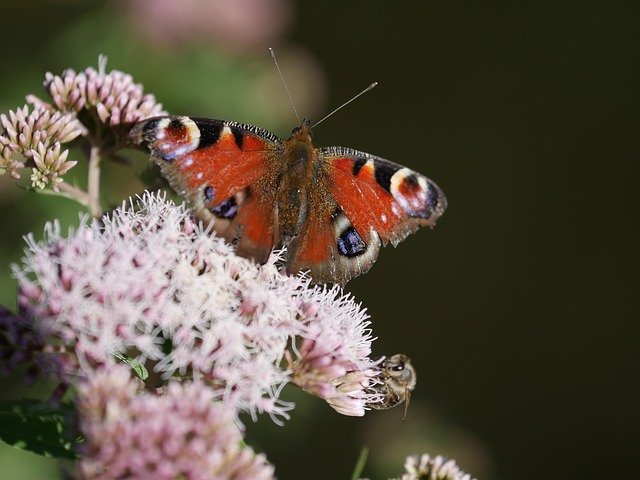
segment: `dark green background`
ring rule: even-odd
[[[316,129],[316,144],[350,146],[396,161],[430,176],[447,192],[450,207],[434,231],[419,231],[396,249],[386,248],[371,271],[347,285],[373,316],[377,352],[410,354],[419,373],[419,383],[405,424],[399,411],[374,412],[361,419],[340,417],[320,402],[288,390],[288,396],[300,402],[285,428],[271,427],[267,418],[249,429],[249,442],[262,448],[276,465],[279,478],[348,478],[361,445],[371,445],[369,477],[400,473],[404,455],[424,450],[453,457],[469,472],[488,479],[632,478],[638,476],[638,313],[634,313],[638,270],[637,201],[639,118],[638,86],[639,8],[612,2],[412,2],[298,2],[293,26],[284,39],[312,52],[325,71],[329,96],[324,112],[375,80],[381,85]],[[116,4],[33,3],[27,6],[4,6],[1,110],[17,107],[23,94],[38,90],[44,71],[93,65],[99,52],[110,54],[110,67],[129,71],[174,112],[180,107],[202,115],[230,117],[234,107],[201,110],[166,93],[188,87],[175,72],[166,72],[173,82],[170,88],[129,50],[111,51],[109,46],[127,44],[126,31],[109,31],[107,18],[117,14]],[[8,262],[19,260],[22,233],[42,230],[43,220],[61,216],[72,224],[78,210],[65,201],[32,200],[33,193],[0,197],[2,229],[1,300],[11,304],[13,284],[8,281]],[[36,458],[24,453],[16,459],[2,453],[0,471],[4,473]],[[104,30],[74,29],[74,22],[91,17]],[[74,42],[47,43],[66,29],[75,32]],[[239,89],[228,94],[240,103],[247,94]],[[197,54],[182,62],[199,69]],[[248,111],[239,120],[259,123]]]

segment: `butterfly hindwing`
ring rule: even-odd
[[[377,257],[381,244],[378,234],[373,230],[358,232],[335,202],[330,209],[319,209],[311,211],[299,235],[292,239],[289,245],[288,254],[287,270],[292,273],[300,271],[308,271],[315,282],[344,284],[351,279],[369,270]]]
[[[146,144],[151,151],[152,157],[161,168],[163,174],[175,191],[188,200],[196,216],[206,223],[210,223],[219,235],[235,245],[239,254],[264,262],[277,241],[274,237],[274,211],[275,193],[268,183],[272,168],[271,158],[277,154],[282,142],[278,137],[257,127],[219,120],[181,116],[150,118],[135,126],[130,135],[134,142]]]

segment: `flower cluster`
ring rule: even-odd
[[[399,480],[475,480],[470,475],[465,473],[459,468],[454,460],[448,460],[441,456],[437,456],[433,457],[426,453],[422,455],[413,455],[406,458],[405,465],[406,473],[402,475]]]
[[[44,87],[53,100],[53,106],[63,112],[79,112],[84,109],[90,110],[94,108],[100,121],[105,125],[114,126],[127,123],[132,123],[152,116],[164,114],[161,104],[157,103],[155,97],[151,94],[144,94],[142,85],[134,83],[132,76],[123,72],[116,70],[106,73],[106,57],[100,56],[98,70],[90,67],[81,72],[77,73],[72,69],[67,69],[59,76],[48,72],[45,78]]]
[[[293,352],[286,351],[287,358],[292,374],[291,382],[308,392],[326,400],[335,410],[345,415],[356,416],[363,416],[366,403],[379,403],[383,397],[370,388],[377,382],[378,369],[372,367],[361,370],[342,350],[346,348],[345,342],[340,341],[340,333],[326,330],[318,332],[314,339],[305,338],[297,351],[297,358],[293,358]],[[351,327],[363,328],[364,322],[353,322],[344,326]],[[347,338],[356,338],[363,333],[349,333]]]
[[[46,345],[56,345],[55,351],[44,351],[22,357],[33,358],[67,381],[125,357],[136,360],[165,380],[177,377],[199,379],[211,387],[214,396],[233,409],[255,414],[267,411],[278,422],[292,406],[278,397],[283,386],[290,381],[327,400],[339,413],[363,416],[366,406],[376,400],[368,388],[379,373],[370,357],[372,337],[365,311],[338,288],[310,287],[308,279],[283,275],[277,265],[279,257],[275,254],[263,267],[235,255],[231,246],[192,221],[186,209],[169,203],[160,195],[146,194],[137,207],[124,205],[102,221],[86,225],[64,239],[56,225],[49,225],[44,243],[29,239],[30,250],[20,266],[13,266],[19,282],[19,315],[30,320]],[[32,345],[18,340],[15,345]]]
[[[215,478],[226,479],[266,480],[274,478],[274,470],[262,454],[255,454],[251,448],[243,444],[241,432],[235,422],[234,411],[214,400],[211,390],[199,382],[185,383],[171,382],[163,395],[147,392],[137,394],[140,385],[131,378],[127,369],[122,366],[99,371],[79,387],[77,404],[81,431],[86,439],[81,448],[81,458],[78,465],[79,478],[96,480],[117,478],[170,480],[180,478],[199,480]]]
[[[25,159],[33,166],[32,182],[34,187],[43,188],[49,185],[56,192],[62,176],[78,162],[72,161],[67,161],[68,150],[63,150],[61,145],[70,142],[87,131],[84,126],[76,119],[75,115],[54,110],[43,104],[36,104],[32,110],[28,104],[6,114],[0,114],[0,122],[2,129],[0,136],[0,175],[7,173],[17,179],[21,178],[18,170],[25,167]]]
[[[0,175],[7,174],[16,179],[20,178],[20,170],[26,167],[32,167],[31,186],[38,189],[51,188],[55,193],[65,186],[65,193],[85,203],[89,203],[75,187],[63,183],[63,176],[78,162],[67,160],[70,151],[62,146],[82,136],[86,137],[90,146],[117,148],[122,146],[121,132],[114,128],[135,122],[148,117],[165,113],[152,95],[143,93],[142,86],[134,83],[131,76],[116,70],[106,73],[106,57],[100,57],[99,69],[89,68],[79,73],[67,68],[60,77],[47,72],[44,84],[45,89],[52,99],[51,104],[33,95],[27,95],[27,105],[0,115]],[[112,128],[106,133],[112,137],[109,141],[99,138],[104,132],[103,125]],[[89,192],[90,196],[96,197],[98,192]]]

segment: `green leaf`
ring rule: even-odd
[[[76,459],[75,447],[78,439],[71,440],[69,421],[74,411],[70,405],[63,405],[57,408],[53,408],[41,401],[26,399],[22,400],[0,402],[0,440],[16,448],[45,456],[72,461]]]
[[[114,356],[131,367],[137,376],[144,382],[148,377],[148,372],[144,365],[136,360],[130,357],[124,355],[118,352],[115,352]]]

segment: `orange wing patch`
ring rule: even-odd
[[[226,127],[222,130],[219,141],[206,147],[197,149],[179,160],[176,166],[185,179],[186,184],[189,190],[197,190],[203,185],[211,186],[213,190],[213,197],[209,199],[211,205],[218,204],[243,188],[254,183],[267,173],[269,154],[269,142],[258,138],[251,138],[251,148],[243,144],[240,149],[230,128]]]
[[[332,192],[335,199],[358,232],[362,235],[367,235],[371,228],[377,231],[385,244],[393,238],[393,230],[402,223],[402,210],[399,204],[394,200],[393,196],[378,184],[375,178],[375,166],[371,160],[367,161],[354,176],[354,158],[336,158],[332,163]]]

